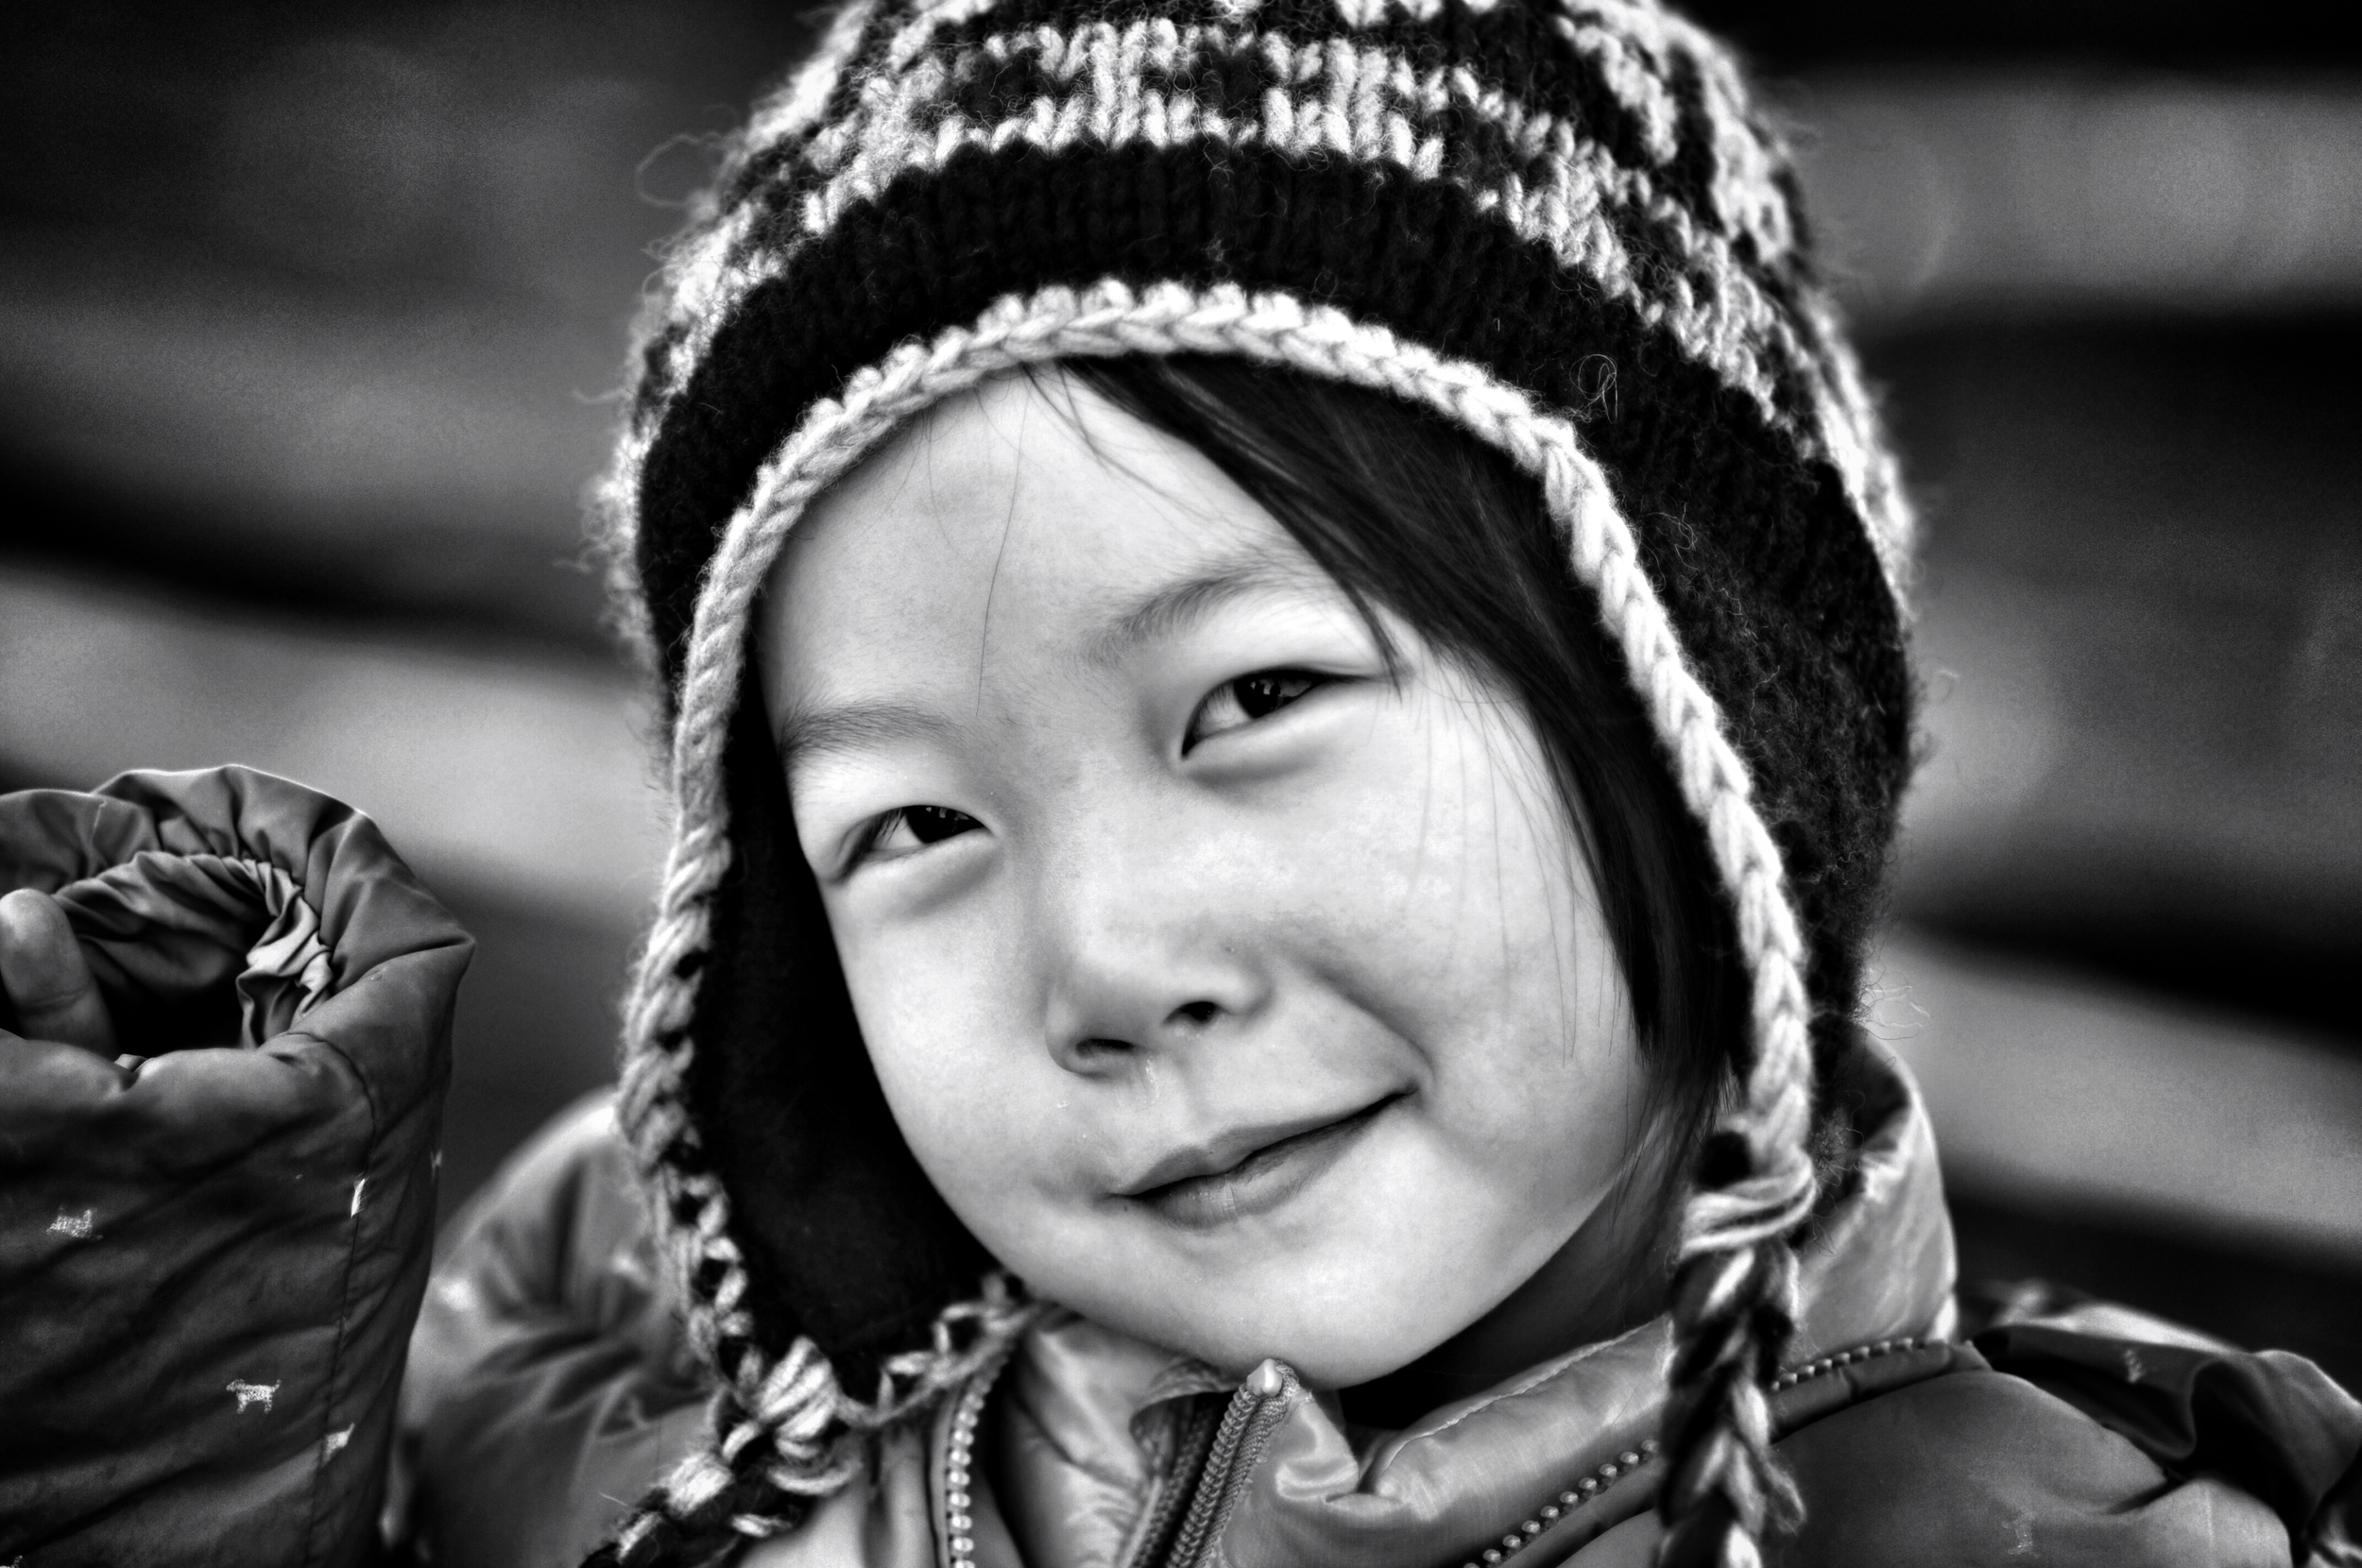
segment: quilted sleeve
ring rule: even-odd
[[[0,1561],[73,1565],[354,1565],[371,1558],[405,1345],[426,1274],[435,1207],[433,1176],[455,993],[471,944],[361,814],[286,780],[238,767],[193,773],[125,775],[91,793],[28,792],[0,797],[0,889],[39,888],[61,903],[116,1019],[121,1059],[43,1040],[0,1039]]]

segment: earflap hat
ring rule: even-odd
[[[752,608],[782,541],[813,499],[920,410],[995,373],[1072,356],[1223,354],[1375,390],[1448,418],[1529,473],[1643,706],[1723,886],[1751,988],[1750,1027],[1682,1213],[1662,1500],[1671,1560],[1748,1562],[1792,1496],[1770,1454],[1765,1396],[1794,1313],[1793,1236],[1814,1208],[1815,1071],[1852,1040],[1862,946],[1908,764],[1911,707],[1900,588],[1911,525],[1890,456],[1812,265],[1790,162],[1722,47],[1678,16],[1642,0],[864,0],[842,11],[813,60],[754,113],[665,269],[645,320],[635,397],[603,504],[624,606],[663,687],[676,824],[658,911],[628,1003],[621,1102],[695,1344],[718,1379],[712,1440],[628,1516],[609,1551],[627,1564],[700,1558],[733,1537],[772,1534],[857,1473],[864,1437],[928,1407],[1019,1333],[1031,1308],[934,1193],[893,1124],[864,1051],[747,673]]]

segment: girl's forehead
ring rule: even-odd
[[[762,623],[772,663],[803,679],[843,659],[965,652],[969,661],[995,639],[1103,658],[1207,604],[1256,588],[1334,589],[1287,531],[1204,454],[1060,374],[1000,376],[916,418],[806,510],[769,576]]]

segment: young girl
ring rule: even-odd
[[[623,599],[666,692],[677,836],[629,1009],[621,1094],[549,1133],[471,1213],[429,1292],[411,1356],[396,1508],[437,1562],[699,1563],[1190,1568],[1209,1564],[2349,1562],[2362,1411],[2301,1360],[2248,1356],[2123,1313],[2021,1298],[1965,1342],[1931,1140],[1906,1077],[1857,1027],[1862,957],[1911,750],[1904,502],[1805,248],[1789,166],[1718,46],[1654,5],[1502,0],[941,0],[845,9],[816,60],[754,117],[699,222],[670,261],[610,500]]]

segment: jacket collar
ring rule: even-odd
[[[1671,1335],[1662,1317],[1614,1339],[1579,1348],[1483,1393],[1440,1408],[1391,1437],[1345,1429],[1332,1402],[1293,1386],[1222,1535],[1226,1556],[1238,1561],[1350,1561],[1375,1568],[1429,1568],[1498,1541],[1583,1478],[1642,1450],[1662,1421]],[[979,1568],[1010,1555],[1026,1568],[1122,1568],[1171,1470],[1187,1395],[1235,1386],[1205,1367],[1067,1314],[1043,1321],[1018,1345],[984,1433],[993,1487],[977,1489]],[[1916,1090],[1899,1063],[1872,1045],[1831,1088],[1831,1101],[1851,1106],[1861,1140],[1846,1184],[1800,1251],[1800,1322],[1790,1364],[1880,1340],[1951,1333],[1954,1253],[1930,1131]],[[1585,1536],[1613,1519],[1593,1519]]]

